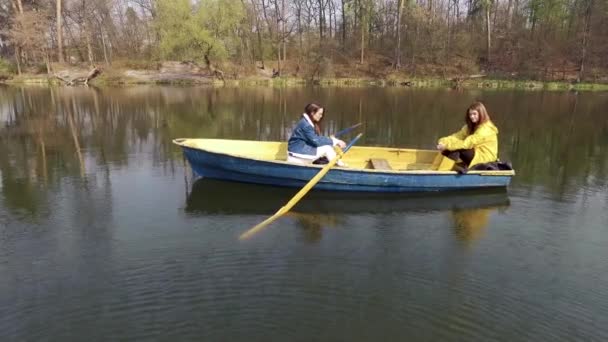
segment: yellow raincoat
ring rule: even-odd
[[[497,138],[498,130],[496,126],[490,121],[486,121],[478,126],[475,132],[469,135],[467,125],[464,125],[461,130],[449,136],[445,137],[439,139],[438,143],[444,145],[447,150],[453,151],[463,149],[475,149],[475,155],[469,166],[483,163],[494,162],[498,160],[498,142]]]

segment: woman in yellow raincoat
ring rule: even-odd
[[[466,124],[458,132],[446,137],[440,138],[438,142],[437,149],[441,151],[443,155],[455,161],[462,160],[464,167],[457,167],[458,172],[478,164],[493,162],[497,161],[498,142],[497,137],[498,131],[497,127],[493,124],[485,107],[481,102],[474,102],[467,110],[465,120]]]

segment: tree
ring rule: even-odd
[[[58,57],[58,61],[62,63],[64,62],[63,48],[62,25],[62,0],[56,0],[56,21],[57,41]]]
[[[241,2],[237,0],[202,0],[195,12],[188,0],[158,0],[156,4],[157,13],[156,24],[160,39],[160,49],[161,55],[167,58],[182,58],[200,60],[202,56],[207,64],[211,58],[223,59],[228,57],[230,51],[234,51],[238,43],[237,26],[244,17],[244,10]]]
[[[46,37],[46,33],[49,23],[46,14],[40,11],[26,10],[17,14],[13,19],[11,24],[11,28],[9,32],[9,38],[17,47],[17,54],[18,72],[21,73],[19,50],[25,51],[33,57],[44,60],[48,73],[50,73],[50,64]]]
[[[397,25],[396,23],[397,44],[395,48],[395,60],[394,65],[395,69],[397,69],[401,68],[401,21],[404,4],[405,0],[398,0],[397,7]]]

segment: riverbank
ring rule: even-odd
[[[166,85],[202,85],[223,87],[254,86],[274,86],[278,87],[301,86],[360,87],[376,86],[384,87],[423,88],[485,89],[553,90],[564,91],[572,90],[581,91],[608,91],[608,84],[600,83],[584,83],[545,81],[493,79],[484,77],[468,79],[441,78],[435,77],[415,77],[411,78],[390,76],[383,78],[321,78],[309,79],[301,77],[278,77],[250,76],[239,78],[220,78],[197,74],[167,73],[144,71],[128,70],[119,74],[115,73],[105,73],[88,83],[95,86],[119,86],[149,84]],[[0,80],[0,84],[19,85],[63,85],[62,81],[53,76],[24,74]]]

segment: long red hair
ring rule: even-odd
[[[471,104],[466,111],[465,118],[466,124],[468,128],[469,134],[473,134],[478,127],[483,123],[491,120],[489,115],[485,107],[481,102],[478,101]],[[476,124],[472,122],[469,116],[469,112],[472,110],[477,111],[479,115],[479,119]]]
[[[321,126],[320,124],[323,119],[324,116],[316,122],[314,118],[313,120],[313,115],[319,111],[319,110],[324,109],[321,105],[314,103],[310,103],[305,106],[304,113],[310,120],[313,123],[315,131],[318,135],[321,135]]]

